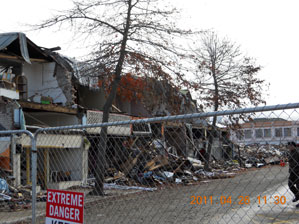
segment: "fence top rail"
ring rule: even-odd
[[[245,108],[232,110],[228,110],[212,112],[199,113],[187,114],[168,116],[133,120],[121,121],[109,122],[92,124],[82,125],[74,125],[55,127],[45,128],[41,128],[36,130],[35,135],[41,132],[73,129],[90,128],[103,127],[133,124],[149,123],[166,121],[183,120],[201,118],[216,116],[232,115],[237,114],[241,114],[259,112],[273,111],[275,110],[294,109],[299,108],[299,103],[290,103],[288,104],[281,104],[269,106],[262,106],[249,108]]]
[[[0,135],[16,134],[25,134],[29,136],[29,137],[33,139],[34,138],[33,133],[29,132],[31,131],[25,130],[6,130],[4,131],[0,131]]]

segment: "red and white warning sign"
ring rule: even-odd
[[[65,191],[48,189],[47,192],[46,216],[46,224],[83,224],[83,219],[84,199],[84,193]]]

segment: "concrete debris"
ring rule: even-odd
[[[140,150],[139,154],[135,155],[135,157],[131,156],[122,164],[126,164],[119,166],[123,175],[120,175],[119,170],[115,169],[115,173],[111,172],[109,173],[109,177],[105,178],[105,180],[122,185],[130,186],[136,184],[144,185],[149,186],[154,186],[157,184],[182,183],[186,183],[187,184],[198,180],[198,177],[194,178],[195,176],[194,171],[200,168],[202,168],[201,161],[194,159],[181,157],[168,153],[164,155],[160,154],[162,150],[154,151],[150,151]],[[114,169],[110,168],[110,172]]]
[[[133,186],[137,185],[144,186],[155,186],[170,184],[190,184],[208,179],[230,178],[235,176],[238,171],[241,171],[247,168],[260,168],[267,165],[271,165],[280,164],[280,161],[286,161],[287,157],[286,150],[284,146],[257,145],[236,147],[230,158],[220,160],[216,160],[213,156],[210,164],[211,170],[209,171],[204,170],[204,162],[195,158],[180,156],[179,155],[170,153],[167,146],[163,141],[156,139],[149,144],[149,147],[134,148],[133,153],[128,152],[128,157],[123,163],[118,165],[121,169],[111,168],[115,172],[110,172],[105,180],[108,182],[125,186]]]
[[[257,163],[256,166],[257,168],[261,167],[265,165],[264,163]]]
[[[175,183],[179,184],[182,183],[182,179],[178,178],[176,178],[175,181]]]
[[[238,150],[235,153],[235,159],[239,160],[243,163],[246,168],[256,167],[257,168],[267,165],[275,165],[280,164],[281,161],[287,161],[287,150],[285,146],[283,145],[252,145],[248,146],[240,146]]]
[[[174,175],[174,173],[172,172],[164,171],[163,173],[168,179],[172,179]]]
[[[10,185],[3,179],[0,180],[1,184],[1,191],[6,193],[0,193],[0,212],[10,212],[24,210],[29,209],[31,208],[32,194],[31,190],[31,186],[23,186],[17,187],[17,188]],[[41,194],[37,195],[37,198],[38,202],[41,195],[40,195]],[[5,186],[5,188],[2,187]]]
[[[155,140],[136,146],[134,142],[131,146],[127,144],[121,153],[121,161],[119,156],[115,159],[109,159],[112,161],[117,161],[108,165],[109,167],[106,172],[105,183],[114,184],[125,186],[155,187],[164,185],[179,184],[189,185],[206,179],[221,178],[229,178],[235,175],[234,170],[235,172],[241,169],[237,160],[211,161],[212,172],[204,171],[204,162],[196,158],[183,156],[176,153],[170,153],[169,148],[166,143],[156,138]]]
[[[239,162],[236,160],[215,160],[211,162],[211,168],[217,171],[218,170],[222,171],[225,170],[225,171],[240,170],[241,168]]]
[[[196,171],[196,174],[208,177],[212,177],[216,174],[214,172],[210,172],[202,170],[198,170],[200,171]]]
[[[247,168],[251,168],[252,166],[252,164],[250,163],[245,163],[245,167]]]

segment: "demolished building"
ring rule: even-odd
[[[104,96],[99,89],[91,92],[91,86],[79,72],[74,61],[55,52],[58,48],[50,49],[39,47],[22,33],[2,33],[0,39],[0,130],[11,130],[26,129],[33,132],[39,128],[74,125],[101,123],[102,119],[102,108],[104,100]],[[99,138],[100,128],[91,129],[74,131],[39,134],[37,141],[38,155],[38,184],[45,188],[52,186],[59,188],[66,188],[79,183],[86,183],[88,172],[88,161],[93,157],[92,153],[97,146],[95,139]],[[10,137],[6,136],[0,137],[0,152],[3,158],[1,162],[0,167],[15,177],[14,186],[31,184],[30,157],[30,139],[24,135]],[[125,127],[108,128],[108,135],[111,148],[119,148],[123,141],[133,133],[133,128],[129,125]],[[123,113],[110,115],[109,121],[129,120],[133,117]],[[144,131],[135,130],[136,134],[150,134],[150,127]],[[71,163],[75,158],[80,166],[80,170]],[[68,139],[72,139],[71,144]],[[63,153],[63,157],[58,155]],[[64,157],[64,161],[60,160]]]
[[[72,84],[72,70],[64,60],[52,49],[41,48],[34,43],[22,33],[2,33],[0,37],[0,123],[1,130],[12,130],[23,129],[34,130],[40,127],[46,127],[66,125],[81,124],[82,115],[75,106],[75,90]],[[74,181],[86,181],[87,177],[87,165],[82,163],[86,158],[86,150],[83,135],[78,133],[66,134],[55,133],[51,135],[51,141],[45,140],[45,136],[41,135],[37,138],[38,157],[43,158],[44,162],[40,163],[43,169],[39,169],[40,184],[45,186],[58,182],[55,178],[55,173],[69,173],[69,180]],[[11,137],[0,137],[0,148],[2,155],[7,155],[9,166],[4,163],[0,164],[2,169],[14,176],[14,185],[30,184],[30,158],[29,154],[30,144],[29,140],[25,135],[19,136],[15,135]],[[48,150],[57,150],[61,153],[67,153],[69,149],[75,157],[83,164],[79,173],[69,172],[73,169],[69,166],[61,167],[56,167],[52,164],[60,164],[57,157],[49,157]],[[75,138],[74,144],[68,146],[64,135]]]
[[[103,114],[102,110],[107,92],[100,87],[98,77],[85,75],[75,61],[56,52],[57,48],[50,49],[37,46],[22,33],[5,33],[0,35],[0,130],[9,130],[26,129],[33,132],[39,128],[101,123]],[[167,153],[174,155],[175,160],[186,163],[186,157],[194,157],[202,160],[200,150],[205,149],[208,135],[208,123],[203,119],[180,122],[164,122],[108,127],[108,145],[107,156],[111,166],[118,167],[125,166],[130,161],[130,157],[121,158],[128,146],[126,142],[130,142],[129,149],[136,148],[160,148],[161,161]],[[88,182],[87,178],[94,172],[95,153],[98,148],[101,128],[89,128],[84,130],[75,130],[41,133],[37,139],[38,157],[38,183],[42,188],[53,187],[62,189]],[[150,78],[151,91],[147,90],[143,93],[143,97],[134,97],[129,100],[122,98],[121,94],[117,96],[110,114],[109,121],[120,121],[178,114],[194,113],[199,112],[195,101],[188,90],[179,90],[166,83]],[[28,136],[23,135],[10,137],[6,136],[0,137],[0,152],[2,156],[0,167],[14,176],[14,186],[30,184],[30,144]],[[77,161],[76,168],[70,161]]]

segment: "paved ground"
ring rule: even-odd
[[[140,223],[144,224],[151,223],[234,223],[299,223],[299,215],[291,201],[292,197],[287,188],[288,167],[283,168],[279,166],[272,167],[259,169],[254,171],[250,171],[231,179],[214,180],[208,183],[204,183],[194,186],[180,187],[164,190],[157,192],[138,195],[122,200],[113,200],[108,204],[101,204],[86,211],[85,219],[87,223]],[[193,196],[207,197],[207,201],[199,204],[192,205]],[[227,199],[225,204],[221,205],[220,196],[225,196]],[[274,203],[278,196],[283,201],[279,205]],[[247,195],[250,201],[243,201]],[[228,200],[231,195],[231,204]],[[266,204],[263,197],[266,196]],[[259,204],[258,197],[261,196]],[[286,202],[282,196],[285,196]]]
[[[292,202],[292,196],[287,187],[288,167],[273,166],[271,167],[246,172],[231,179],[214,180],[207,183],[201,183],[195,186],[188,186],[162,190],[157,192],[137,195],[123,199],[114,199],[108,202],[103,203],[86,210],[85,219],[87,223],[140,223],[144,224],[151,223],[233,223],[299,223],[299,215]],[[203,201],[200,205],[191,203],[194,198],[193,196],[201,196]],[[220,196],[225,196],[227,199],[225,204],[221,205]],[[277,197],[283,203],[275,204]],[[249,198],[250,200],[246,205],[244,200]],[[208,199],[204,203],[204,196]],[[266,204],[263,198],[266,195]],[[231,195],[231,203],[228,202]],[[260,204],[257,197],[260,196]]]
[[[233,178],[227,179],[212,180],[207,182],[202,182],[197,185],[189,186],[183,186],[151,192],[132,194],[124,196],[102,199],[88,205],[87,206],[84,217],[85,223],[140,223],[144,224],[151,223],[222,223],[251,223],[255,224],[260,223],[299,223],[299,210],[294,207],[295,204],[291,202],[292,196],[287,187],[288,167],[272,166],[242,173]],[[202,200],[201,204],[197,204],[196,198],[200,203],[200,197],[196,197],[201,195]],[[37,223],[44,223],[44,218],[40,218]],[[276,204],[276,200],[280,201]]]
[[[123,199],[114,199],[105,203],[99,204],[86,210],[85,219],[87,223],[140,223],[144,224],[151,223],[233,223],[299,223],[299,215],[291,202],[292,197],[287,188],[288,167],[273,166],[271,167],[246,172],[231,179],[214,180],[207,183],[201,183],[195,186],[188,186],[162,190],[157,192],[136,195]],[[194,198],[193,196],[207,197],[207,201],[198,205],[195,200],[195,205],[190,204]],[[274,204],[276,196],[280,198],[284,204]],[[225,204],[221,205],[220,196],[225,196],[227,199]],[[251,201],[242,201],[247,196]],[[231,205],[228,199],[231,195]],[[258,201],[258,196],[260,196],[260,204]],[[285,203],[283,195],[287,198]],[[263,201],[266,195],[266,203]]]

